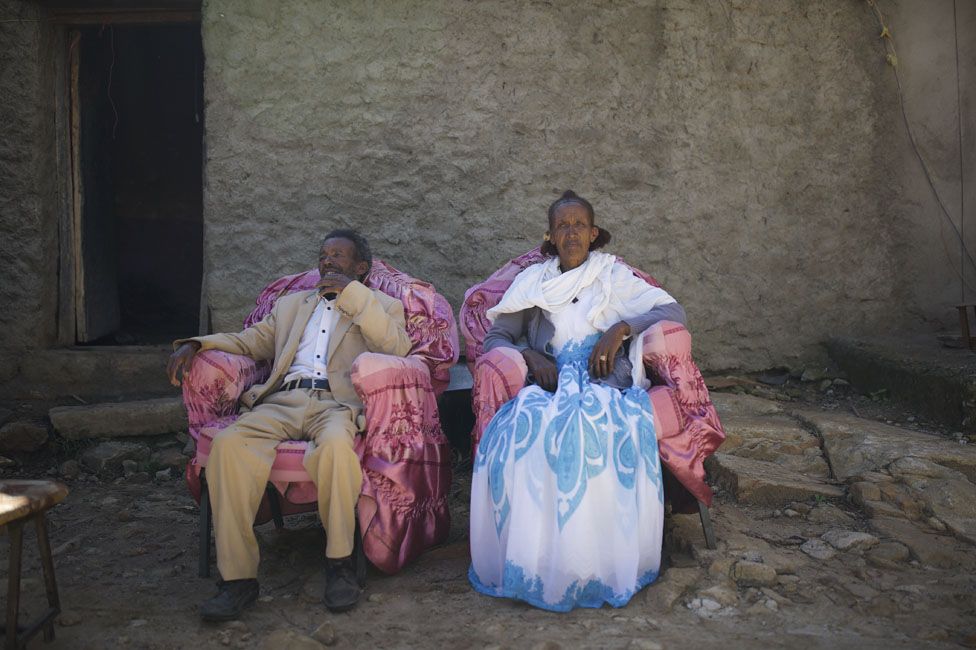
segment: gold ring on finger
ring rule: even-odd
[[[605,361],[607,360],[607,356],[605,355],[601,355],[599,358],[600,361]]]

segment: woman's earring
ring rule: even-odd
[[[548,242],[549,240],[550,242],[550,235],[548,232],[544,234],[544,241]]]

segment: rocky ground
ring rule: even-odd
[[[875,396],[855,396],[841,379],[808,377],[806,383],[765,376],[766,384],[743,378],[715,378],[715,399],[729,438],[708,466],[718,494],[711,511],[719,549],[706,550],[697,516],[670,515],[663,576],[623,608],[552,613],[475,594],[467,583],[466,503],[470,469],[456,471],[451,540],[394,577],[371,573],[361,606],[348,614],[332,615],[323,608],[322,531],[313,515],[291,517],[281,533],[270,524],[258,527],[263,554],[260,601],[242,621],[214,626],[200,622],[196,605],[213,592],[213,581],[196,577],[197,509],[180,477],[185,438],[171,435],[97,442],[58,439],[57,462],[38,452],[8,461],[3,477],[54,475],[68,484],[72,493],[49,517],[63,608],[54,643],[44,647],[39,637],[31,647],[72,648],[302,648],[341,647],[714,648],[869,648],[976,647],[976,444],[967,436],[926,423]],[[39,612],[43,590],[32,533],[25,538],[26,610]],[[6,578],[6,544],[0,544],[0,577]],[[32,432],[13,431],[28,441]]]

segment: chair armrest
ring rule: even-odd
[[[438,410],[429,367],[424,360],[416,356],[400,357],[377,353],[362,353],[355,361],[351,370],[351,380],[364,406],[366,441],[367,454],[375,444],[389,446],[391,441],[401,446],[419,445],[432,443],[441,444],[445,439],[440,427]]]
[[[713,453],[725,439],[725,434],[701,374],[691,355],[691,336],[682,324],[663,320],[648,329],[644,337],[643,357],[648,376],[654,386],[648,391],[654,408],[661,458],[678,480],[698,499],[708,504],[711,500],[711,493],[704,481],[704,459]]]
[[[270,369],[268,363],[255,361],[248,357],[211,349],[198,353],[194,358],[189,370],[184,376],[182,384],[183,400],[187,410],[189,422],[189,432],[194,439],[198,438],[200,427],[226,416],[235,414],[238,409],[238,400],[241,394],[253,384],[266,378]]]

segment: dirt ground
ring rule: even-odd
[[[798,547],[835,529],[854,533],[871,530],[865,512],[845,498],[816,498],[779,507],[742,504],[721,488],[711,509],[720,548],[706,550],[697,516],[676,515],[668,517],[663,576],[622,608],[550,613],[523,604],[479,595],[468,585],[467,503],[470,472],[461,462],[456,472],[452,510],[454,521],[450,540],[393,577],[371,571],[360,606],[346,614],[330,614],[320,602],[324,588],[323,533],[315,515],[294,516],[280,532],[270,523],[258,527],[262,552],[260,601],[238,622],[208,625],[199,619],[197,605],[214,592],[213,580],[197,577],[197,509],[181,478],[144,483],[102,481],[88,475],[69,482],[70,497],[48,515],[63,608],[54,643],[45,645],[38,635],[30,647],[85,649],[134,648],[321,648],[320,643],[338,648],[785,648],[869,648],[976,647],[976,547],[957,543],[958,561],[944,568],[906,557],[889,560],[858,546],[817,559]],[[865,417],[924,428],[913,416],[881,401],[807,388],[792,396],[780,388],[755,388],[762,396],[829,410],[844,410],[864,399],[858,412]],[[41,611],[43,588],[33,532],[25,535],[25,615]],[[40,465],[5,471],[4,477],[43,475]],[[0,576],[6,579],[7,544],[0,541]],[[953,432],[933,430],[932,437],[949,438]]]

